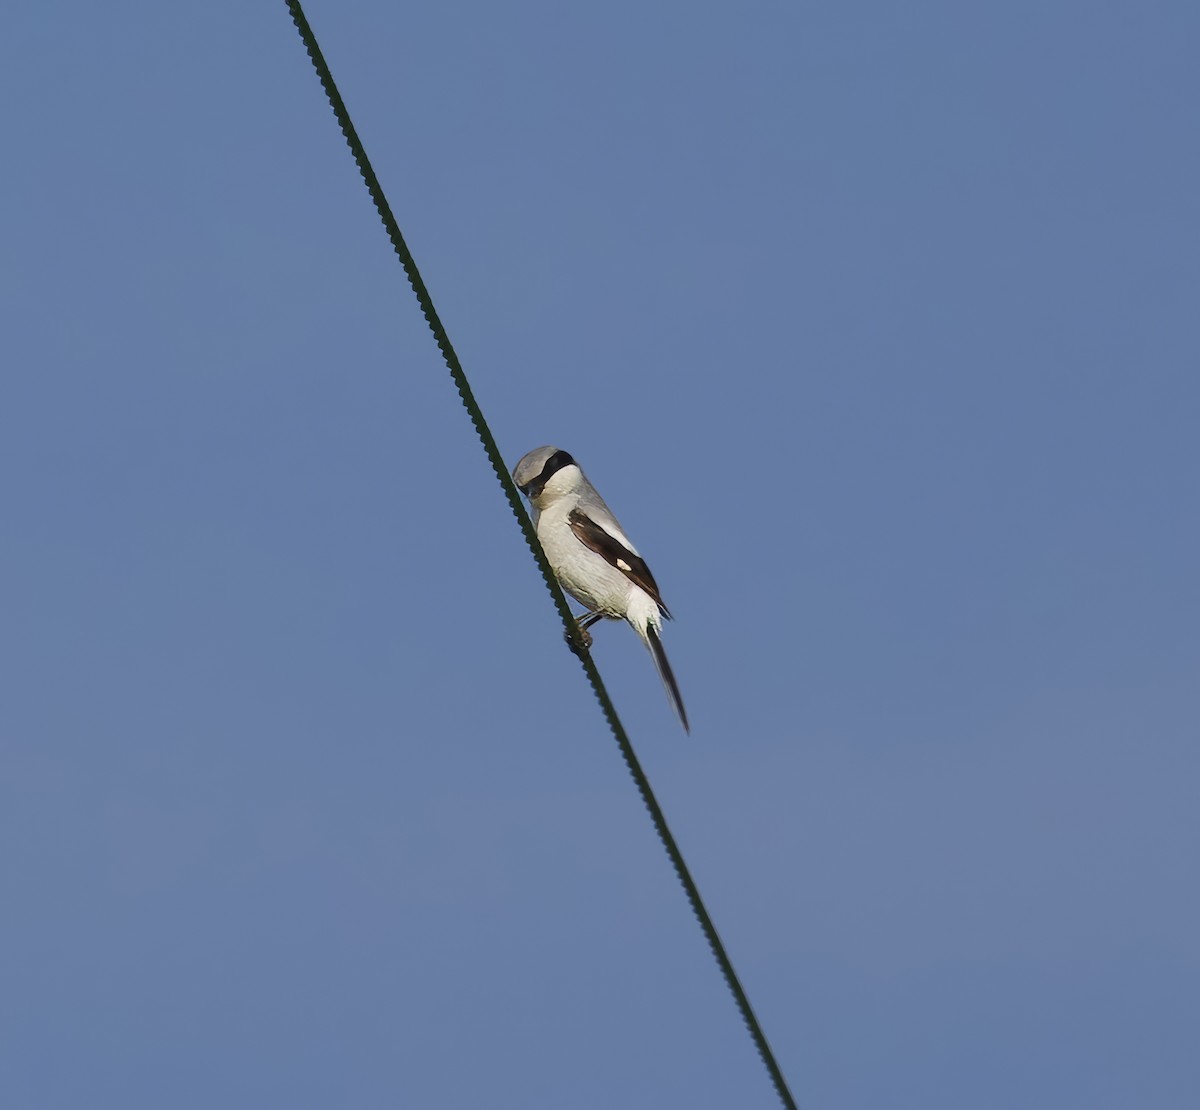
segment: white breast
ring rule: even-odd
[[[553,570],[564,588],[575,598],[590,609],[618,617],[625,617],[629,610],[631,594],[645,594],[623,574],[586,546],[577,538],[567,523],[568,506],[557,505],[539,515],[537,533]]]

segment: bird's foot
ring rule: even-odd
[[[582,624],[576,624],[574,631],[564,631],[564,639],[571,651],[581,658],[589,651],[593,641],[593,637]]]

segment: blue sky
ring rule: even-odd
[[[314,3],[306,9],[506,458],[551,441],[576,454],[648,559],[677,618],[666,634],[694,728],[682,735],[637,638],[616,625],[599,629],[594,653],[800,1104],[814,1108],[1194,1107],[1200,1097],[1200,893],[1196,890],[1200,575],[1200,161],[1195,4],[548,5]],[[21,4],[8,15],[0,77],[6,111],[1,282],[6,358],[0,381],[0,668],[0,1098],[20,1107],[752,1107],[774,1100],[385,239],[283,5]]]

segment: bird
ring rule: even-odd
[[[609,508],[569,452],[549,445],[531,450],[519,460],[513,470],[513,480],[532,505],[534,529],[558,581],[587,611],[576,620],[585,648],[592,642],[587,629],[600,619],[624,619],[634,629],[651,654],[671,704],[686,733],[691,732],[679,688],[661,642],[662,619],[672,619],[651,572]]]

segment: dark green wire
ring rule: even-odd
[[[359,170],[481,442],[559,612],[569,639],[590,683],[629,770],[751,1036],[784,1106],[796,1110],[796,1104],[683,858],[591,656],[579,643],[576,625],[565,596],[554,575],[504,461],[382,189],[306,17],[298,0],[285,0]]]

